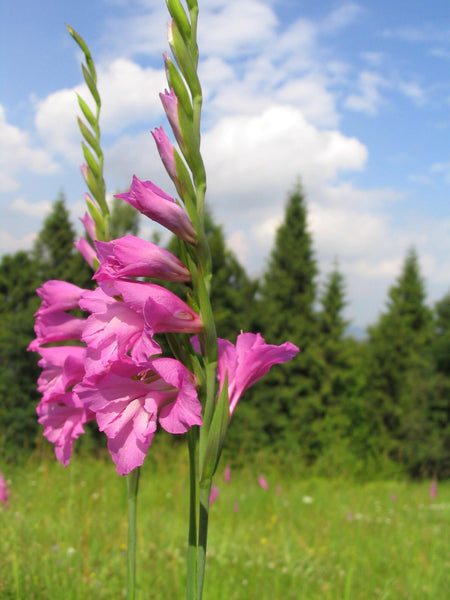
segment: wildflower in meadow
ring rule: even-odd
[[[258,478],[258,482],[261,488],[265,490],[269,489],[269,485],[267,481],[264,476],[260,475]]]
[[[7,507],[8,509],[9,489],[7,483],[2,473],[0,471],[0,501],[6,509]]]
[[[213,486],[210,493],[209,500],[209,504],[212,504],[217,498],[219,494],[219,489],[217,486]]]
[[[432,500],[436,499],[437,495],[437,479],[435,478],[431,481],[430,486],[430,497]]]
[[[231,467],[228,465],[227,465],[224,471],[224,479],[227,484],[229,484],[231,481]]]
[[[109,452],[119,474],[127,476],[129,509],[128,598],[135,598],[134,558],[136,539],[136,502],[140,467],[145,460],[158,425],[171,434],[188,434],[191,491],[190,496],[187,600],[201,600],[204,580],[209,504],[216,499],[219,491],[212,483],[229,422],[243,393],[277,364],[291,360],[300,349],[289,341],[278,346],[267,344],[260,334],[239,333],[235,344],[217,337],[209,294],[212,274],[209,244],[204,225],[206,175],[200,151],[201,88],[197,73],[198,51],[196,38],[198,9],[197,0],[188,0],[188,13],[179,0],[167,0],[172,20],[168,29],[168,40],[176,65],[165,53],[164,58],[169,90],[159,95],[181,154],[173,147],[162,126],[152,131],[159,155],[180,197],[180,202],[150,181],[142,181],[134,175],[129,190],[116,196],[178,237],[181,259],[155,244],[130,235],[112,241],[109,236],[109,211],[106,200],[99,122],[100,104],[95,66],[85,41],[69,27],[70,32],[84,53],[87,62],[82,71],[97,109],[94,114],[80,97],[78,102],[88,125],[79,118],[85,161],[80,170],[92,196],[85,194],[88,211],[82,220],[92,245],[83,237],[75,245],[95,271],[93,278],[98,287],[86,291],[68,282],[49,280],[37,290],[43,301],[35,316],[35,337],[28,349],[39,353],[42,371],[37,386],[43,397],[36,410],[46,438],[54,444],[56,456],[65,466],[70,460],[74,442],[83,432],[86,423],[95,419],[100,430],[106,435]],[[161,285],[141,278],[186,283],[190,293],[183,299]],[[229,484],[232,474],[228,466],[223,476]],[[266,478],[259,476],[259,486],[268,489]],[[165,336],[165,347],[159,336]],[[162,352],[168,346],[169,356]]]

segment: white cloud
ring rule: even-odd
[[[42,174],[47,174],[56,171],[57,167],[47,152],[41,149],[33,147],[29,133],[21,130],[7,122],[4,108],[0,104],[0,192],[9,192],[20,188],[20,178],[23,172],[30,172]]]
[[[48,201],[44,201],[36,203],[29,202],[21,197],[19,197],[14,199],[12,203],[9,206],[10,210],[20,213],[27,216],[34,217],[43,218],[51,209],[52,203]]]
[[[0,230],[0,255],[5,254],[12,254],[20,250],[27,250],[31,249],[36,238],[36,233],[28,234],[22,237],[18,237],[13,235],[7,231]]]
[[[153,119],[163,113],[158,93],[164,89],[165,81],[163,69],[143,68],[130,60],[119,58],[106,65],[98,65],[98,85],[102,103],[100,122],[102,134],[117,134],[123,132],[127,126],[147,121],[149,130],[155,125]],[[82,137],[76,122],[76,116],[81,114],[77,101],[76,94],[80,94],[91,106],[90,94],[83,83],[70,89],[59,90],[38,103],[35,121],[43,143],[52,151],[61,154],[72,164],[78,164],[83,161],[80,146]]]
[[[375,72],[369,71],[364,71],[359,75],[358,86],[358,93],[350,94],[346,99],[344,104],[346,108],[365,113],[372,116],[377,115],[380,104],[384,101],[380,93],[380,88],[388,86],[386,79]]]

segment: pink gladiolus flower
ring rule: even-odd
[[[170,89],[170,91],[165,90],[165,92],[159,94],[163,107],[176,139],[178,143],[182,146],[184,145],[184,140],[180,125],[178,113],[179,103],[178,99],[173,89]],[[165,60],[167,55],[165,54]]]
[[[180,260],[170,252],[152,243],[131,235],[127,235],[121,238],[108,242],[96,241],[95,245],[100,263],[100,267],[93,277],[99,282],[120,277],[149,277],[178,282],[185,282],[190,281],[190,274],[188,270]]]
[[[75,340],[80,340],[85,323],[85,319],[77,318],[64,312],[57,312],[37,315],[34,329],[36,333],[36,339],[29,343],[28,350],[34,351],[38,351],[40,346],[44,344],[62,341]]]
[[[7,483],[2,473],[0,471],[0,501],[6,509],[7,507],[8,509],[9,489]]]
[[[41,315],[74,309],[78,308],[78,302],[84,290],[76,285],[64,281],[56,280],[47,280],[41,287],[36,290],[37,294],[43,299],[40,307],[35,315]]]
[[[151,132],[156,143],[159,154],[167,172],[173,181],[178,180],[178,174],[176,169],[175,160],[174,149],[162,126],[155,129]]]
[[[79,241],[73,243],[88,264],[94,270],[94,260],[97,259],[97,256],[94,249],[84,237],[81,237]]]
[[[96,228],[94,220],[87,211],[80,220],[84,226],[86,232],[92,241],[96,240]],[[85,193],[84,195],[86,203],[91,204],[97,206],[96,204],[89,195],[90,194]]]
[[[178,434],[187,432],[192,425],[202,425],[201,406],[197,395],[195,378],[180,362],[169,358],[157,358],[149,361],[149,369],[143,370],[126,357],[123,361],[112,364],[110,370],[92,387],[84,382],[74,387],[75,392],[95,414],[100,430],[105,432],[108,439],[108,448],[119,474],[125,475],[138,466],[142,465],[153,438],[157,425],[157,416],[162,427],[170,433]]]
[[[210,493],[209,500],[209,504],[211,505],[217,498],[219,494],[219,489],[217,486],[213,486]]]
[[[227,466],[224,471],[224,479],[227,484],[229,484],[231,481],[231,470],[230,466]]]
[[[87,409],[73,392],[67,392],[53,398],[51,402],[41,401],[37,408],[37,413],[39,417],[38,422],[44,426],[44,435],[54,446],[57,459],[65,466],[70,462],[74,440],[78,438],[84,431],[84,424],[93,419],[94,417],[93,413]]]
[[[145,365],[150,356],[161,353],[161,347],[145,331],[145,322],[142,312],[143,307],[137,311],[126,303],[108,295],[100,287],[93,291],[86,291],[80,301],[81,308],[92,313],[87,319],[83,330],[82,339],[87,344],[86,367],[86,376],[90,378],[100,375],[107,369],[111,363],[121,360],[130,352],[132,358],[138,364]]]
[[[196,234],[191,222],[185,210],[170,196],[150,181],[142,181],[133,175],[133,180],[129,192],[114,196],[124,200],[139,210],[143,214],[167,228],[180,238],[195,245],[196,243]]]
[[[143,314],[145,322],[145,331],[150,336],[159,333],[171,332],[176,333],[196,333],[202,331],[202,323],[199,315],[177,296],[168,290],[156,284],[137,281],[118,280],[114,281],[114,288],[121,296],[125,304],[136,311]]]
[[[267,481],[263,476],[259,476],[258,478],[258,482],[262,489],[267,490],[269,486]]]
[[[78,346],[61,346],[57,347],[43,347],[38,349],[42,357],[37,364],[43,369],[38,379],[38,389],[43,395],[43,401],[50,401],[64,393],[74,385],[82,380],[85,372],[85,368],[84,364],[86,353],[86,348]]]
[[[236,346],[224,339],[218,339],[218,379],[220,383],[220,392],[224,383],[226,374],[228,374],[228,391],[230,407],[230,415],[232,415],[240,398],[245,390],[249,388],[267,373],[273,365],[289,361],[299,352],[299,348],[290,342],[285,342],[279,346],[267,344],[260,334],[242,333],[237,336]],[[196,350],[200,351],[198,339],[194,337],[192,342]]]

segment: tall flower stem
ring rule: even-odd
[[[202,599],[206,562],[207,540],[208,529],[209,509],[209,499],[211,491],[212,481],[210,478],[209,480],[202,482],[199,489],[199,529],[198,544],[197,567],[197,595],[196,600],[200,600]]]
[[[197,578],[197,499],[198,495],[197,476],[197,437],[198,435],[196,427],[192,427],[187,434],[189,454],[190,476],[189,520],[188,551],[188,555],[187,566],[188,570],[187,575],[187,600],[196,600]]]
[[[127,475],[128,518],[128,544],[127,553],[128,557],[127,568],[127,600],[135,600],[136,580],[136,524],[137,502],[138,489],[140,472],[140,467],[137,467]]]

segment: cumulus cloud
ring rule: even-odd
[[[372,116],[377,114],[380,106],[383,102],[383,98],[381,94],[380,89],[388,85],[386,79],[377,73],[372,71],[364,71],[360,74],[358,82],[358,91],[349,95],[345,101],[346,108],[365,113]]]
[[[21,197],[19,197],[14,199],[12,203],[9,205],[9,209],[27,216],[34,217],[43,218],[51,209],[51,202],[46,201],[35,203],[28,202],[28,201]]]
[[[163,113],[158,92],[164,89],[165,81],[163,69],[144,68],[128,59],[119,58],[106,65],[98,65],[98,87],[102,99],[101,120],[102,133],[117,135],[123,132],[128,126],[147,121],[149,129],[154,118]],[[63,89],[51,94],[38,103],[35,122],[43,144],[52,151],[61,155],[72,164],[78,164],[80,160],[80,145],[81,137],[76,121],[76,115],[81,113],[77,101],[77,93],[89,102],[90,94],[83,83],[70,89]]]
[[[52,160],[50,155],[44,150],[34,147],[30,139],[29,133],[18,128],[12,125],[7,122],[4,107],[0,104],[0,192],[9,192],[20,188],[20,177],[23,172],[30,172],[42,174],[54,173],[57,169],[57,166]]]

